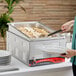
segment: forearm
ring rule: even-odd
[[[74,20],[72,20],[68,22],[68,25],[72,28],[73,28],[74,22]]]
[[[68,22],[74,23],[74,20],[72,20]]]
[[[73,30],[74,20],[71,20],[69,25],[71,28],[69,32],[73,33]]]
[[[74,50],[74,56],[76,56],[76,50]]]

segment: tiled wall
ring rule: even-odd
[[[26,1],[22,2],[15,7],[15,10],[11,16],[14,18],[15,22],[17,21],[21,21],[19,22],[24,21],[39,21],[44,24],[50,27],[51,28],[55,29],[59,29],[63,23],[64,23],[70,20],[74,19],[74,17],[76,14],[76,0],[24,0]],[[4,5],[6,4],[0,3],[0,13],[2,13],[8,9],[4,8]],[[25,13],[23,10],[21,10],[20,6],[24,7],[26,11]],[[0,41],[0,47],[1,49],[1,45],[3,47],[1,43]]]

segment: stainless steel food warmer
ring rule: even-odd
[[[20,26],[35,26],[40,27],[46,30],[50,33],[54,31],[55,30],[53,30],[42,24],[38,22],[14,22],[16,23],[11,23],[7,24],[9,25],[9,30],[7,32],[7,50],[11,51],[13,56],[20,60],[21,61],[28,65],[30,65],[29,62],[31,60],[41,59],[53,57],[59,57],[59,54],[51,54],[48,53],[44,50],[51,49],[53,47],[57,47],[55,46],[60,47],[61,47],[65,49],[66,47],[66,38],[64,36],[60,36],[58,33],[57,37],[47,37],[47,36],[39,38],[31,38],[29,37],[25,34],[20,31],[15,27]],[[62,53],[63,53],[66,51],[64,50],[59,51]],[[55,51],[53,52],[55,53]]]

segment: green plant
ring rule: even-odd
[[[5,6],[8,10],[4,13],[0,15],[0,32],[2,37],[5,38],[5,35],[7,34],[5,34],[8,29],[8,27],[7,23],[11,23],[9,22],[14,21],[12,17],[11,19],[10,15],[13,13],[14,9],[14,8],[16,5],[16,4],[20,3],[18,2],[23,0],[4,0],[6,2],[7,4],[7,6]],[[2,3],[3,0],[1,0],[0,0]]]

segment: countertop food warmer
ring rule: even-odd
[[[65,53],[66,44],[66,40],[65,36],[61,36],[60,34],[57,34],[56,37],[48,37],[48,34],[53,32],[55,30],[53,30],[42,24],[38,22],[18,22],[14,23],[9,23],[8,26],[9,24],[9,29],[7,33],[7,50],[11,51],[14,57],[15,57],[26,64],[30,66],[37,65],[34,63],[39,63],[39,61],[41,65],[43,64],[47,64],[48,61],[46,60],[50,60],[46,58],[58,57],[59,58],[54,58],[54,60],[50,59],[51,60],[55,63],[56,61],[58,62],[62,61],[63,63],[64,59],[62,57],[60,58],[59,59],[60,55],[58,54]],[[55,48],[61,48],[61,50],[57,49],[55,50],[51,50],[52,47],[52,49]],[[47,51],[50,50],[51,52],[51,54],[49,54],[45,51]],[[44,59],[43,61],[47,63],[42,63],[40,59]],[[60,59],[60,61],[58,61],[56,60]],[[40,60],[38,61],[35,60]]]

